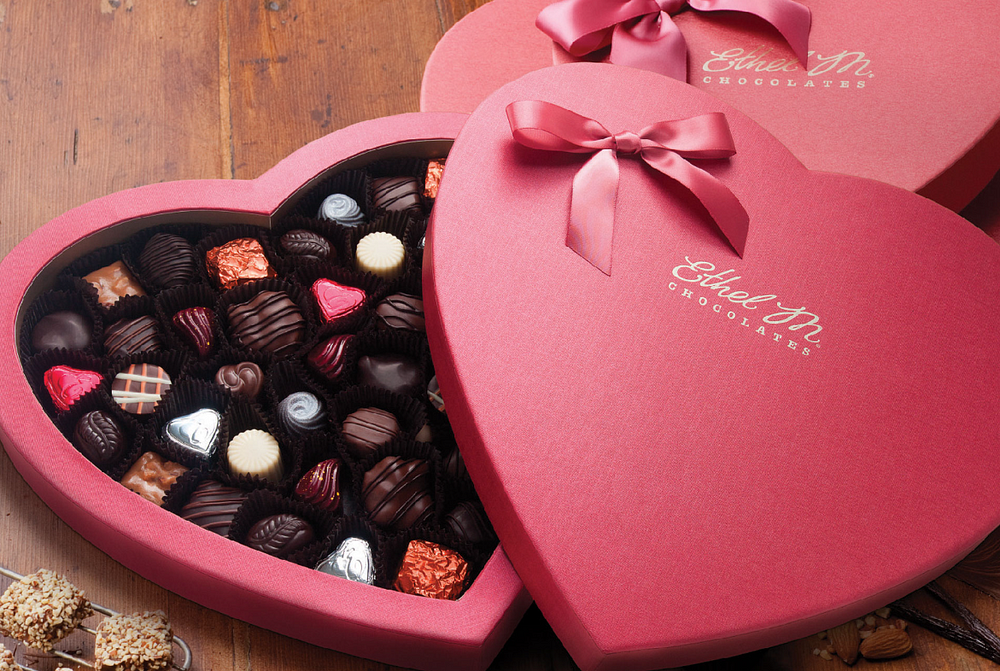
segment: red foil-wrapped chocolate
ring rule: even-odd
[[[209,275],[223,290],[231,289],[241,283],[260,279],[277,277],[277,273],[270,265],[259,242],[251,238],[238,238],[221,246],[210,249],[206,254],[206,265]]]
[[[308,471],[297,484],[295,491],[296,496],[307,503],[317,506],[325,510],[333,512],[340,506],[339,471],[341,462],[336,459],[329,459],[318,464]]]
[[[62,411],[68,411],[71,406],[84,395],[98,386],[103,381],[103,376],[93,371],[80,370],[64,365],[57,365],[46,371],[43,376],[43,382],[57,408]]]
[[[434,159],[429,162],[425,181],[424,196],[428,198],[437,198],[438,191],[443,172],[445,165],[444,159]]]
[[[396,590],[410,594],[440,599],[455,600],[463,593],[469,573],[468,565],[464,558],[455,551],[435,543],[421,540],[411,540],[409,544],[393,586]]]

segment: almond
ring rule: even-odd
[[[828,631],[828,635],[835,652],[843,661],[849,665],[853,664],[857,660],[861,641],[859,630],[854,621],[851,621]]]
[[[860,653],[867,659],[890,659],[902,656],[909,652],[912,648],[911,640],[908,634],[900,629],[887,629],[876,631],[860,643]]]

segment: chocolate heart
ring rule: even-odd
[[[374,581],[374,561],[371,546],[365,539],[350,537],[340,543],[335,551],[330,554],[316,566],[316,570],[353,581],[372,585]]]
[[[43,376],[43,382],[57,408],[65,412],[78,400],[84,395],[98,386],[104,378],[100,374],[92,371],[80,370],[64,365],[57,365],[47,370]]]
[[[365,292],[361,289],[355,287],[343,285],[329,279],[321,278],[314,282],[311,289],[323,316],[326,321],[332,321],[352,314],[362,306],[366,298]]]
[[[197,457],[204,459],[210,459],[217,447],[221,416],[219,412],[210,408],[204,408],[191,413],[171,419],[164,425],[163,436],[170,444]]]
[[[806,170],[782,145],[744,115],[682,83],[641,71],[596,64],[573,64],[536,72],[498,91],[471,116],[448,158],[447,190],[435,205],[435,224],[423,276],[429,341],[438,380],[470,474],[506,551],[552,627],[582,669],[676,667],[766,647],[847,622],[908,593],[945,571],[1000,523],[992,495],[1000,484],[996,421],[1000,414],[1000,309],[1000,246],[966,221],[925,198],[874,181]],[[515,146],[505,110],[514,101],[543,99],[595,120],[615,133],[634,132],[659,121],[722,111],[729,123],[737,152],[730,160],[696,162],[735,193],[749,213],[749,235],[742,259],[726,244],[697,200],[632,157],[621,155],[609,276],[566,247],[570,197],[575,177],[590,157]],[[606,548],[614,548],[615,570],[588,565]],[[666,607],[684,617],[653,617]],[[891,557],[874,569],[866,557]]]

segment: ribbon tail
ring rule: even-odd
[[[612,28],[617,24],[648,13],[659,11],[654,0],[560,0],[543,8],[536,18],[536,26],[569,53],[577,58],[607,46],[611,38]]]
[[[687,46],[683,35],[666,12],[658,12],[643,17],[633,25],[619,24],[615,27],[611,43],[610,63],[651,71],[681,81],[687,81]]]
[[[671,150],[661,147],[648,147],[643,149],[642,158],[653,168],[682,184],[694,194],[705,208],[729,243],[741,258],[744,254],[749,225],[749,216],[735,194],[720,181],[709,173],[693,165]]]
[[[715,11],[722,10],[737,11],[756,15],[774,26],[784,38],[802,64],[806,66],[808,58],[808,40],[811,28],[811,11],[805,6],[794,0],[688,0],[689,6],[700,11]]]
[[[569,224],[567,230],[566,245],[601,271],[610,276],[611,271],[612,241],[619,175],[619,169],[615,152],[609,148],[595,154],[577,173],[573,181]]]

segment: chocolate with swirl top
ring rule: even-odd
[[[413,177],[388,177],[372,179],[372,195],[373,203],[376,208],[392,211],[408,211],[419,213],[422,207],[420,194],[422,190],[421,186]]]
[[[326,423],[326,412],[320,400],[312,393],[303,391],[290,394],[279,403],[276,412],[277,416],[286,430],[293,435],[302,436],[323,429]]]
[[[247,302],[229,306],[228,313],[230,332],[235,342],[241,346],[253,350],[269,352],[279,355],[290,353],[299,345],[305,333],[305,319],[297,304],[284,291],[262,291]]]
[[[200,483],[191,496],[188,502],[180,511],[181,517],[221,536],[227,536],[234,517],[239,508],[246,499],[248,495],[240,489],[226,486],[214,480],[207,480]]]
[[[395,530],[402,530],[431,519],[432,514],[431,475],[428,462],[422,459],[408,459],[390,456],[380,461],[364,475],[362,497],[366,509],[376,524]]]
[[[336,193],[326,197],[320,207],[317,215],[319,219],[335,222],[347,227],[356,227],[364,222],[364,216],[357,202],[352,198],[344,194]]]
[[[251,400],[255,400],[263,385],[264,375],[260,367],[252,362],[246,361],[235,364],[220,366],[214,378],[214,382],[234,394],[243,396]]]
[[[425,319],[422,299],[418,296],[405,293],[396,293],[385,298],[376,307],[377,326],[381,329],[393,329],[415,331],[421,332],[425,331]]]
[[[163,289],[182,285],[190,281],[197,272],[197,257],[193,246],[181,236],[165,233],[158,233],[147,241],[138,259],[139,267],[145,280],[151,285],[159,289]]]
[[[104,346],[106,351],[110,356],[123,357],[142,352],[159,351],[162,347],[157,321],[153,317],[143,316],[135,319],[122,319],[107,327],[104,336]]]

